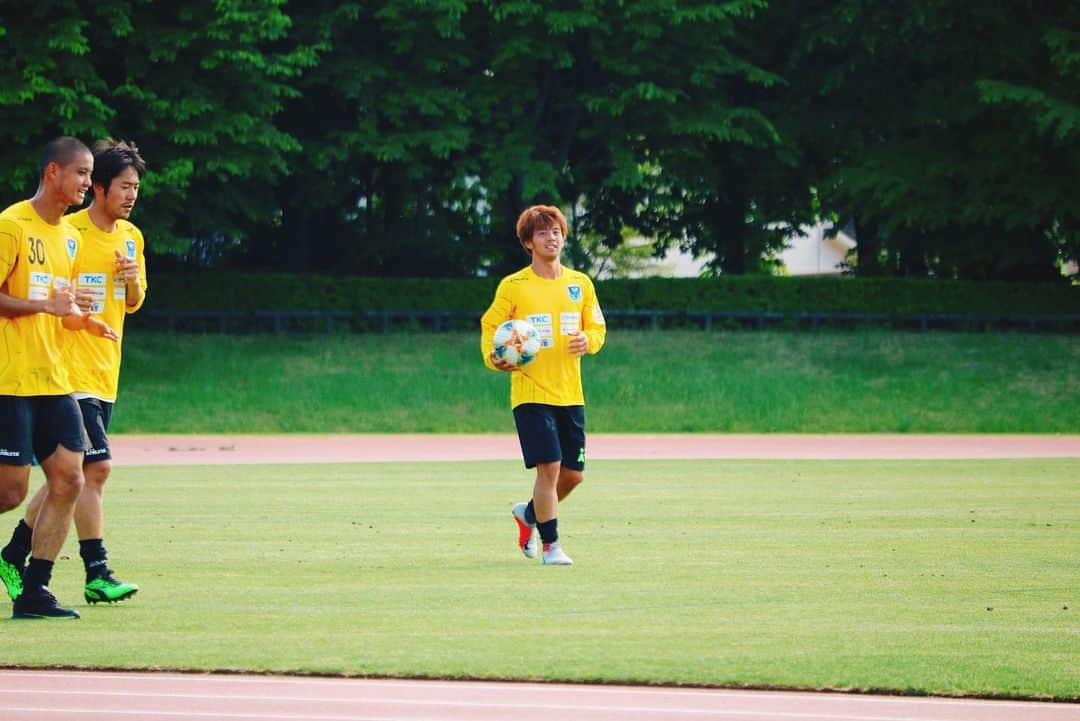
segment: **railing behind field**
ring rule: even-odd
[[[992,331],[1009,330],[1069,333],[1080,332],[1080,314],[1043,315],[931,314],[892,315],[879,313],[812,312],[625,310],[604,310],[610,327],[657,330],[680,328],[696,328],[706,331],[726,329],[735,330],[846,328],[874,327],[925,331],[938,330]],[[439,332],[478,329],[480,315],[474,312],[413,309],[353,311],[309,309],[299,310],[279,310],[267,309],[251,311],[146,309],[128,320],[129,324],[140,329],[225,334],[266,333],[353,333],[364,332],[385,333],[404,330]]]

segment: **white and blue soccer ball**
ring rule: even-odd
[[[522,320],[514,319],[502,323],[496,330],[494,336],[494,350],[496,357],[501,358],[515,365],[524,366],[535,359],[541,348],[542,341],[538,330],[531,324]]]

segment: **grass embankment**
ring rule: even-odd
[[[1064,335],[882,332],[689,332],[612,331],[603,352],[582,361],[591,432],[783,432],[1080,433],[1080,338]],[[125,359],[113,432],[512,432],[507,379],[481,366],[478,335],[414,333],[382,335],[234,336],[131,333],[125,340]]]

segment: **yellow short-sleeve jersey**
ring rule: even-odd
[[[560,406],[584,405],[580,357],[569,354],[568,345],[571,334],[580,331],[588,337],[588,354],[595,354],[602,348],[606,337],[606,325],[591,279],[585,274],[563,267],[559,276],[554,279],[540,278],[529,266],[502,279],[498,286],[493,302],[481,318],[481,349],[485,364],[494,371],[489,355],[493,347],[494,332],[500,323],[512,319],[525,320],[537,328],[542,338],[542,348],[535,360],[522,368],[511,372],[511,408],[528,402]]]
[[[8,207],[0,215],[0,290],[15,299],[46,300],[54,289],[69,287],[77,270],[76,259],[81,239],[77,230],[65,220],[58,224],[48,223],[39,216],[28,199]],[[0,395],[25,396],[62,395],[73,391],[67,367],[62,361],[63,337],[73,333],[65,331],[59,318],[46,312],[12,318],[0,317]]]
[[[147,284],[143,237],[136,225],[119,218],[113,232],[105,232],[93,223],[87,208],[70,215],[66,218],[82,235],[75,281],[78,288],[90,290],[93,295],[91,312],[116,331],[121,341],[115,342],[86,333],[71,333],[64,339],[64,360],[68,367],[75,392],[112,402],[116,400],[121,360],[121,346],[125,316],[141,307]],[[128,307],[125,279],[116,272],[116,252],[124,257],[137,260],[139,270],[139,283],[144,293],[138,304]]]

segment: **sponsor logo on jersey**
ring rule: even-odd
[[[531,324],[538,327],[544,325],[552,325],[552,316],[549,312],[544,314],[532,314],[526,316],[526,321]]]
[[[560,315],[560,331],[562,335],[570,335],[578,332],[580,324],[580,314],[577,312],[562,312]]]
[[[106,274],[102,273],[81,273],[78,277],[78,283],[80,286],[93,287],[104,287],[106,284]]]

